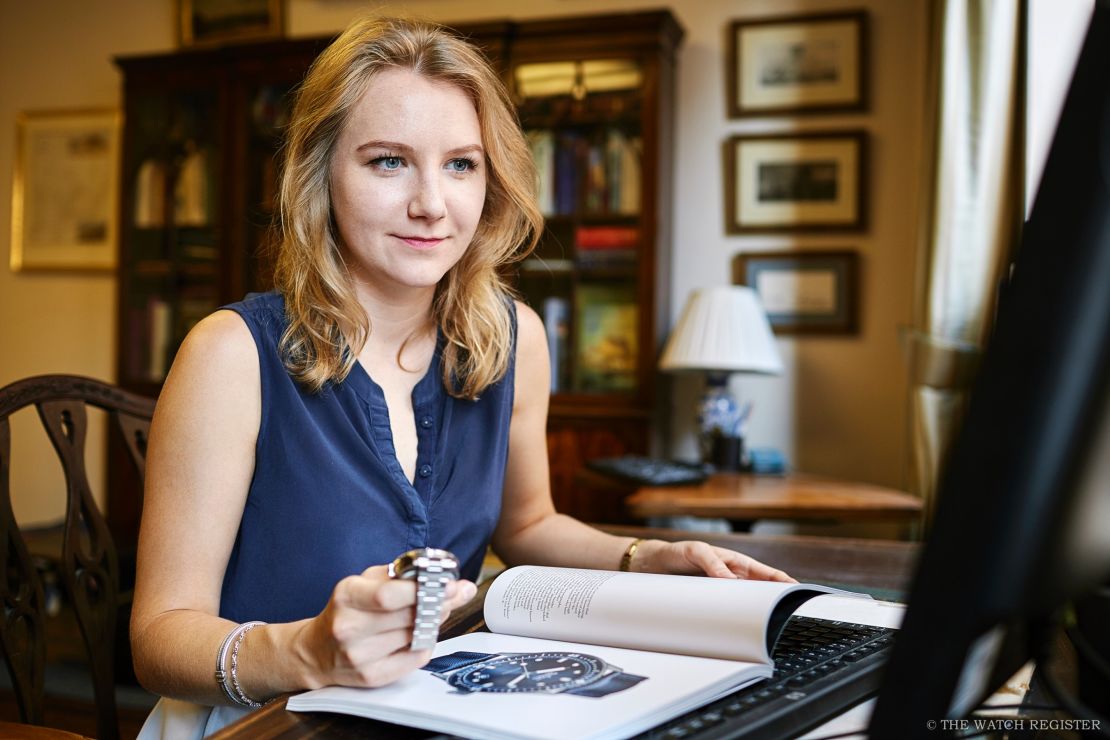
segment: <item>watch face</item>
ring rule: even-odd
[[[459,559],[449,551],[431,548],[419,548],[404,553],[396,558],[388,567],[388,577],[393,578],[410,579],[414,578],[420,569],[434,568],[439,567],[443,575],[450,578],[458,578]]]
[[[462,691],[500,693],[559,692],[590,684],[602,676],[606,669],[605,663],[597,657],[584,654],[564,652],[538,652],[502,655],[483,662],[463,668],[449,677],[448,684]]]

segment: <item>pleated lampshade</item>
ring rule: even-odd
[[[751,288],[740,286],[719,286],[692,291],[679,320],[667,341],[660,363],[661,370],[676,372],[689,370],[780,374],[783,368],[769,322],[756,294]]]

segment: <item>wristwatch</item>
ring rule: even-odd
[[[580,653],[558,651],[490,654],[460,651],[432,659],[424,668],[445,681],[459,693],[561,693],[594,698],[607,696],[634,686],[648,677],[628,673],[596,656]]]
[[[404,553],[396,558],[388,567],[389,578],[416,580],[417,596],[413,634],[410,650],[416,651],[433,648],[437,641],[447,583],[458,578],[458,559],[449,551],[431,548],[419,548]]]

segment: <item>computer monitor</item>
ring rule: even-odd
[[[1031,213],[999,299],[996,321],[962,426],[938,486],[938,508],[909,593],[907,612],[886,671],[871,724],[871,737],[938,737],[927,722],[965,716],[1039,650],[1045,628],[1064,603],[1110,580],[1110,75],[1110,0],[1098,0],[1062,111]]]

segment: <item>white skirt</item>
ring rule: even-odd
[[[138,735],[136,740],[201,740],[254,711],[254,709],[245,707],[219,706],[215,707],[202,705],[175,699],[161,698],[150,713]]]

